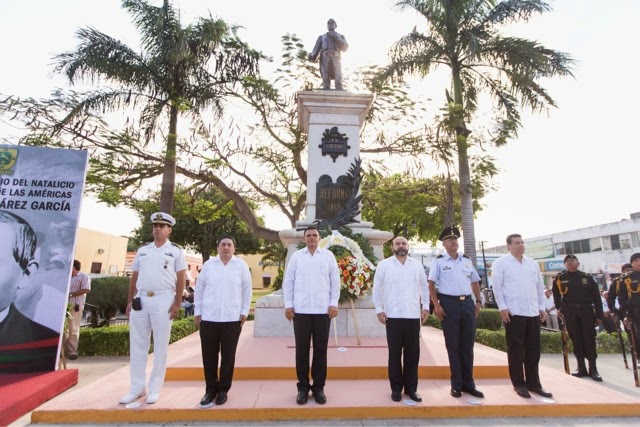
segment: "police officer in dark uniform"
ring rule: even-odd
[[[445,248],[446,254],[438,256],[433,262],[429,274],[428,281],[431,298],[434,305],[434,314],[441,322],[448,354],[451,373],[451,397],[460,398],[463,392],[478,398],[483,398],[484,394],[476,388],[473,376],[473,352],[475,336],[476,317],[481,309],[481,298],[479,284],[480,279],[470,258],[458,252],[458,239],[461,233],[455,226],[445,228],[439,237]],[[475,296],[475,302],[471,296]]]
[[[595,381],[603,381],[597,370],[596,363],[597,358],[595,337],[596,333],[595,328],[596,318],[600,323],[603,315],[602,301],[597,284],[591,275],[578,270],[579,264],[577,257],[571,254],[565,257],[564,262],[566,269],[557,275],[553,283],[553,292],[555,305],[559,308],[559,312],[564,318],[568,332],[573,344],[574,352],[579,367],[572,375],[578,377],[590,377]],[[585,357],[588,361],[589,365],[588,372],[585,364]]]
[[[630,319],[635,327],[636,334],[635,341],[637,350],[640,345],[640,334],[638,334],[640,327],[640,253],[634,253],[630,258],[630,262],[633,270],[619,277],[620,287],[618,290],[618,299],[620,307],[620,313],[625,319],[625,325],[628,325]]]

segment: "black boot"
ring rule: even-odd
[[[571,375],[575,377],[580,377],[580,378],[589,376],[589,374],[586,368],[585,364],[584,359],[580,358],[578,359],[577,360],[578,366],[575,372],[574,371]]]
[[[595,359],[593,360],[589,360],[589,375],[594,381],[601,382],[603,381],[602,377],[599,374],[597,370]]]

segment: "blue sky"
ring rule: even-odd
[[[501,171],[493,183],[499,188],[483,200],[484,209],[477,215],[476,238],[498,246],[507,234],[514,232],[533,237],[575,228],[617,221],[640,209],[640,201],[634,190],[639,177],[637,135],[637,101],[640,97],[636,74],[637,36],[635,29],[640,16],[640,1],[561,0],[550,2],[554,10],[526,24],[507,29],[507,33],[533,38],[552,48],[570,53],[577,61],[574,79],[556,79],[543,82],[560,107],[545,114],[525,115],[519,137],[506,147],[492,152]],[[327,19],[332,16],[338,23],[338,31],[346,35],[351,48],[344,56],[345,69],[373,63],[384,63],[390,45],[422,20],[412,13],[396,11],[389,0],[324,0],[320,2],[293,0],[216,2],[195,0],[183,0],[173,3],[180,7],[184,22],[191,22],[194,17],[211,14],[243,26],[241,34],[251,45],[274,57],[280,53],[280,36],[287,32],[298,34],[310,50],[318,34],[324,31]],[[68,87],[64,79],[51,75],[51,56],[75,47],[74,31],[79,27],[93,26],[136,47],[138,42],[133,26],[117,0],[86,1],[0,0],[0,55],[3,65],[0,69],[0,93],[21,96],[46,97],[54,87]],[[107,209],[89,200],[83,207],[81,226],[124,236],[137,226],[135,215],[125,209]],[[418,88],[439,103],[446,83],[446,73],[439,73]],[[275,227],[284,226],[283,218],[267,211],[269,225]],[[0,137],[9,137],[21,130],[0,125]]]

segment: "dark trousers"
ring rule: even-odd
[[[517,316],[515,315],[510,317],[510,322],[505,325],[509,372],[512,383],[514,387],[541,387],[538,370],[540,357],[540,321],[538,316]]]
[[[389,355],[388,360],[388,373],[392,392],[400,392],[411,393],[417,391],[418,379],[418,369],[420,353],[420,340],[419,336],[420,328],[420,319],[387,318],[386,331]]]
[[[456,390],[466,389],[475,390],[475,385],[473,378],[473,352],[475,337],[475,328],[476,324],[475,309],[473,300],[468,296],[464,301],[456,297],[439,294],[438,298],[445,313],[445,317],[441,323],[444,335],[447,350],[451,373],[451,387]]]
[[[297,385],[298,391],[323,391],[325,385],[327,373],[327,351],[329,336],[330,320],[327,314],[300,314],[296,313],[293,319],[296,351],[296,370],[298,381]],[[311,376],[314,384],[310,386],[309,373],[310,345],[313,341],[313,359],[311,365]]]
[[[204,369],[206,388],[206,393],[217,393],[221,391],[228,392],[231,387],[235,363],[235,358],[236,350],[241,330],[240,321],[228,322],[217,322],[201,321],[200,326],[201,349]],[[220,376],[218,379],[218,367],[219,353],[220,355]]]
[[[585,359],[594,361],[597,357],[596,348],[595,316],[592,307],[576,308],[570,308],[566,307],[563,312],[568,333],[573,344],[573,352],[576,358],[580,362]]]

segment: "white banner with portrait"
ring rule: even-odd
[[[55,370],[67,307],[70,280],[80,209],[87,170],[88,156],[87,151],[22,146],[0,145],[0,373],[16,373]]]

